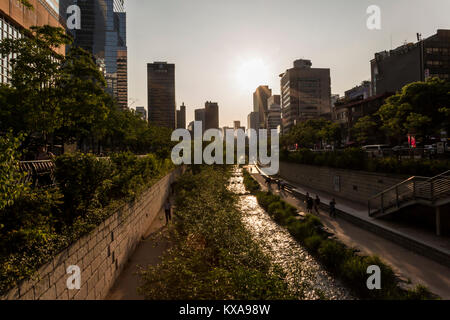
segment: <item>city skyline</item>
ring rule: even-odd
[[[229,1],[225,3],[199,0],[191,3],[174,0],[156,3],[130,0],[125,3],[128,18],[129,73],[129,97],[138,105],[146,104],[145,64],[155,61],[169,61],[177,65],[176,84],[176,104],[183,102],[187,105],[187,123],[194,119],[194,110],[202,107],[204,101],[211,99],[220,103],[220,127],[237,120],[246,123],[247,116],[252,110],[252,94],[259,85],[268,85],[276,95],[280,93],[280,74],[290,68],[294,60],[303,58],[312,60],[314,68],[331,68],[332,93],[341,94],[370,78],[370,61],[375,53],[400,46],[405,42],[416,42],[416,33],[420,32],[424,38],[436,33],[437,29],[448,29],[450,25],[445,13],[450,9],[450,3],[439,0],[423,3],[400,0],[394,3],[384,0],[377,1],[376,5],[380,6],[382,15],[382,29],[378,31],[368,30],[366,26],[367,15],[366,10],[372,1],[346,1],[338,3],[326,0],[315,3],[300,1]],[[408,16],[404,11],[407,6]]]

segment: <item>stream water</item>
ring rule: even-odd
[[[243,221],[246,227],[253,237],[260,245],[263,251],[271,258],[272,262],[280,266],[286,275],[286,279],[292,291],[296,293],[306,300],[326,299],[331,300],[353,299],[348,290],[325,270],[289,233],[286,229],[278,225],[258,203],[256,197],[248,193],[244,187],[242,169],[236,168],[230,181],[229,189],[240,197],[238,205],[239,209],[243,214]]]

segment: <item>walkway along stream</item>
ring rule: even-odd
[[[260,207],[255,196],[249,194],[246,190],[243,181],[243,176],[242,169],[236,168],[231,179],[229,189],[240,197],[238,205],[240,210],[243,214],[243,221],[248,230],[259,244],[263,250],[272,260],[276,264],[280,266],[286,274],[292,291],[301,293],[305,300],[322,299],[334,300],[353,299],[348,289],[335,279],[291,236],[287,230],[277,224],[268,214],[265,210]]]

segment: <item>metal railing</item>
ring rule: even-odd
[[[24,161],[20,162],[20,170],[26,174],[23,182],[29,182],[34,187],[50,187],[55,185],[55,181],[54,170],[55,166],[53,161],[49,160],[44,160],[42,161]]]
[[[385,213],[394,209],[400,209],[404,205],[408,203],[412,203],[421,201],[429,205],[434,206],[439,200],[448,199],[450,198],[450,170],[432,178],[415,176],[392,187],[384,191],[369,199],[368,204],[368,208],[369,216],[374,216]]]

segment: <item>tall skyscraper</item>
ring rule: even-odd
[[[201,122],[202,124],[202,129],[204,133],[205,129],[205,123],[206,118],[205,109],[197,109],[193,112],[195,112],[195,121],[197,122]]]
[[[259,121],[260,117],[259,116],[259,112],[252,112],[248,115],[247,122],[247,129],[251,130],[249,129],[259,130]]]
[[[91,0],[87,1],[71,0],[60,0],[59,7],[61,17],[65,20],[72,15],[67,15],[67,8],[72,5],[77,5],[81,11],[81,29],[67,29],[67,31],[74,37],[74,45],[83,48],[92,54],[95,61],[100,67],[104,66],[104,75],[107,82],[107,89],[110,94],[114,96],[121,107],[127,108],[127,56],[126,33],[126,14],[124,10],[124,0]]]
[[[164,62],[156,62],[147,65],[148,85],[148,111],[150,124],[157,126],[166,127],[172,129],[176,129],[176,112],[175,89],[175,65]]]
[[[214,129],[219,129],[219,108],[218,103],[214,102],[207,101],[205,104],[205,130]]]
[[[267,86],[259,86],[256,90],[253,95],[253,103],[254,107],[253,111],[259,113],[259,128],[263,128],[265,126],[268,109],[267,101],[270,96],[272,96],[272,90]]]
[[[0,42],[4,39],[16,39],[25,35],[25,30],[29,29],[32,26],[38,26],[49,25],[62,27],[60,20],[59,13],[57,9],[58,2],[57,0],[35,1],[30,2],[35,6],[32,10],[25,7],[17,1],[0,0]],[[7,83],[9,78],[11,67],[11,57],[0,57],[0,83]],[[66,52],[64,47],[56,51],[62,55]]]
[[[276,130],[281,124],[281,112],[280,99],[280,95],[272,95],[268,100],[268,111],[266,119],[266,129],[271,130]]]
[[[331,86],[330,69],[318,68],[312,68],[312,64],[310,60],[303,60],[301,59],[294,62],[294,67],[287,70],[284,74],[280,75],[281,79],[281,101],[282,115],[283,133],[287,133],[296,123],[316,118],[327,115],[329,118],[331,111]]]
[[[186,107],[183,102],[183,104],[180,107],[180,108],[181,109],[176,111],[177,127],[179,129],[186,129]]]

